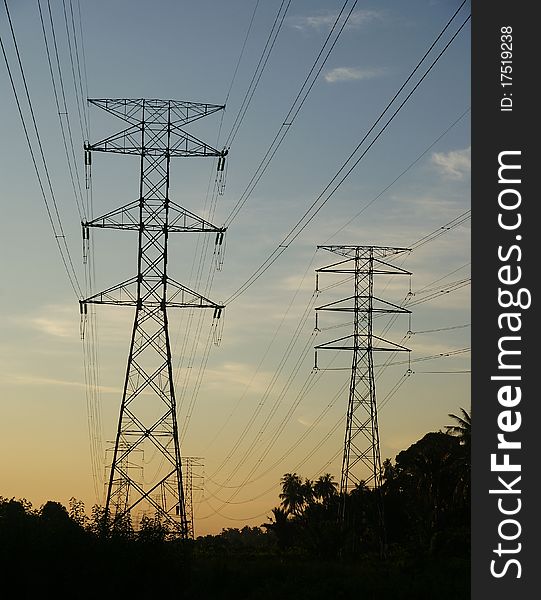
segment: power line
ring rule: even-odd
[[[80,66],[78,66],[80,86],[77,85],[77,79],[73,54],[74,54],[72,47],[70,30],[68,22],[68,18],[66,5],[66,1],[62,0],[64,18],[66,29],[66,34],[72,74],[74,86],[77,108],[81,130],[81,134],[83,139],[85,138],[85,127],[83,124],[83,119],[85,120],[86,128],[86,138],[88,138],[88,126],[86,123],[86,116],[84,106],[82,86],[81,79]],[[77,55],[77,63],[79,60],[76,41],[74,36],[74,41],[75,51]],[[72,17],[73,29],[75,35],[75,29],[73,21],[73,14],[72,5],[70,0],[71,13]]]
[[[445,279],[449,276],[456,273],[461,270],[471,265],[471,262],[469,262],[463,265],[462,265],[456,269],[437,279],[433,281],[421,288],[416,291],[416,293],[419,293],[424,291],[432,285],[441,281]]]
[[[357,0],[353,4],[325,57],[319,66],[299,105],[295,107],[316,68],[316,67],[340,20],[349,0],[346,0],[318,54],[288,112],[282,121],[282,123],[270,145],[260,162],[248,184],[234,207],[227,218],[225,223],[228,227],[236,217],[252,193],[262,177],[287,134],[301,109],[335,46],[357,3]]]
[[[82,58],[83,70],[84,86],[84,93],[82,93],[82,98],[89,98],[88,90],[88,86],[86,64],[86,59],[84,47],[84,39],[82,21],[81,7],[80,0],[77,0],[77,8],[78,16],[79,30],[81,42],[80,42]],[[85,111],[86,117],[86,121],[88,128],[88,134],[89,136],[90,124],[90,115],[89,111]]]
[[[228,500],[222,500],[209,491],[212,497],[222,503],[221,509],[216,509],[207,501],[212,512],[208,515],[198,518],[203,519],[209,518],[213,514],[217,514],[227,519],[238,520],[227,516],[219,511],[226,505],[238,505],[254,501],[271,492],[275,485],[254,497],[247,500],[234,502],[233,499],[243,487],[256,481],[269,472],[293,452],[321,420],[333,405],[347,385],[344,383],[331,402],[302,437],[298,440],[282,454],[280,458],[256,478],[248,480],[262,460],[258,460],[255,466],[240,485],[219,484],[208,477],[218,488],[236,488],[236,492],[232,494]],[[328,440],[336,431],[343,421],[342,416],[336,423],[316,445],[292,470],[295,471],[308,461]],[[412,373],[417,373],[408,369],[397,381],[381,401],[380,408],[386,405],[398,391]],[[461,348],[452,351],[420,357],[412,360],[411,362],[419,362],[449,357],[469,352],[470,348]],[[392,357],[383,364],[378,366],[381,368],[378,374],[378,379],[384,369],[390,366],[405,364],[409,364],[409,361],[402,361],[392,362]],[[418,373],[467,373],[469,371],[422,371]],[[319,472],[340,454],[341,449]],[[268,454],[269,446],[263,456],[263,458]]]
[[[198,518],[201,520],[207,519],[215,513],[228,520],[240,521],[255,518],[265,513],[251,517],[236,518],[227,516],[220,512],[223,507],[227,505],[236,505],[243,504],[254,501],[266,495],[276,489],[278,483],[272,486],[256,496],[247,500],[234,502],[231,498],[235,497],[236,493],[231,496],[228,500],[222,500],[209,490],[207,490],[212,497],[223,504],[220,508],[216,510],[206,499],[205,501],[211,509],[211,513]],[[335,424],[307,455],[291,469],[294,473],[307,462],[334,434],[343,422],[342,416]],[[344,390],[347,384],[347,381],[337,393],[331,403],[305,433],[302,437],[302,441],[332,406],[336,400]],[[299,445],[301,440],[299,440],[290,447],[273,465],[257,478],[251,481],[255,481],[269,472],[286,457],[291,455],[291,452]],[[391,398],[398,390],[405,380],[402,376],[398,383],[386,396],[383,401]],[[244,483],[239,486],[219,486],[222,487],[232,487],[239,488],[247,484]],[[327,464],[331,462],[342,452],[340,450]]]
[[[460,370],[456,371],[415,371],[416,374],[467,374],[471,373],[471,370]]]
[[[291,2],[291,0],[288,0],[284,10],[282,11],[286,0],[282,0],[281,4],[277,13],[270,32],[250,83],[247,90],[230,132],[225,143],[225,147],[230,147],[238,132],[262,75],[275,44]]]
[[[208,515],[198,518],[203,519],[209,518],[213,513],[229,520],[248,520],[262,515],[257,515],[253,517],[235,518],[224,515],[220,510],[226,505],[236,505],[243,504],[254,501],[269,493],[279,485],[275,484],[256,496],[246,500],[234,502],[232,499],[237,494],[233,494],[228,500],[222,500],[209,490],[207,490],[213,498],[222,503],[221,509],[216,509],[206,500],[212,512]],[[460,371],[408,371],[401,375],[397,381],[387,393],[379,405],[381,409],[393,398],[402,386],[412,374],[439,373],[443,374],[452,373],[470,373],[466,370]],[[329,440],[343,422],[342,416],[327,433],[305,457],[292,468],[293,472],[295,472],[313,457],[318,450]],[[279,459],[261,475],[251,482],[255,481],[269,472],[286,457],[291,455],[292,451],[303,441],[312,428],[303,434],[302,438],[289,447]],[[469,351],[469,347],[446,353],[417,358],[416,362],[441,358]],[[313,425],[319,422],[343,391],[348,383],[345,383],[335,396],[332,402],[316,420]],[[314,474],[312,478],[314,478],[320,473],[334,460],[341,454],[341,448],[327,463]],[[248,484],[244,482],[239,486],[230,486],[214,483],[220,487],[229,487],[240,488]],[[399,363],[387,363],[388,367],[394,364],[403,364],[408,361],[402,361]]]
[[[440,328],[424,330],[420,331],[414,331],[410,332],[412,336],[413,335],[423,334],[436,332],[447,331],[465,328],[471,327],[471,326],[472,325],[470,323],[459,325],[453,326]]]
[[[72,133],[64,86],[62,73],[50,3],[48,2],[50,24],[52,33],[57,67],[63,104],[61,108],[55,79],[48,40],[42,11],[40,2],[38,0],[38,7],[49,69],[60,126],[68,167],[76,204],[81,221],[86,219],[82,189],[76,160]],[[65,116],[66,121],[67,133],[64,125],[63,116]],[[70,143],[71,156],[68,148],[68,138]],[[77,179],[77,187],[74,180]]]
[[[397,96],[419,67],[434,44],[430,48],[403,85],[395,95],[370,129],[324,189],[318,196],[276,248],[248,279],[245,283],[240,286],[224,303],[229,304],[243,293],[268,270],[302,232],[315,217],[327,202],[334,194],[391,123],[416,90],[428,75],[470,19],[470,14],[463,22],[421,77],[369,144],[329,193],[323,198],[327,192],[345,169],[350,161],[387,111]],[[444,29],[446,29],[457,13],[456,12]],[[437,40],[442,36],[441,32]]]
[[[224,466],[236,451],[247,435],[260,413],[266,401],[270,395],[286,363],[289,358],[300,335],[303,327],[309,315],[315,301],[315,297],[313,294],[293,334],[292,338],[289,342],[286,349],[283,354],[278,366],[262,397],[252,414],[247,424],[235,443],[233,447],[218,467],[210,477],[214,477]],[[308,346],[307,343],[305,350]]]
[[[79,84],[81,108],[85,125],[86,136],[89,137],[89,127],[85,99],[85,93],[83,89],[83,83],[81,71],[81,60],[79,56],[79,43],[77,38],[77,34],[73,9],[73,2],[70,0],[70,19],[73,33],[73,37],[75,52],[75,58],[77,70],[77,80]],[[81,21],[79,21],[81,36],[81,52],[84,59],[84,53],[82,47],[83,42],[82,35],[82,26]],[[78,0],[79,18],[81,18],[79,0]],[[83,72],[86,78],[86,69],[84,67]],[[85,89],[86,87],[86,79],[85,80]],[[74,81],[76,87],[78,86]]]
[[[442,287],[436,291],[430,292],[426,298],[421,298],[417,300],[406,303],[408,304],[406,305],[411,307],[434,299],[467,286],[471,284],[471,278],[464,278],[464,279],[455,281],[448,284]]]
[[[456,36],[460,30],[459,28],[459,31],[456,33],[455,34],[451,40],[440,54],[436,59],[431,66],[425,73],[423,76],[423,78],[419,81],[410,94],[406,100],[408,99],[416,88],[426,76],[430,70],[441,56],[446,49],[450,44]],[[446,27],[446,28],[444,28],[443,32],[438,37],[434,43],[426,54],[428,54],[432,48],[439,39],[443,33],[448,26],[449,24],[457,13],[455,13],[455,14],[451,20],[449,22]],[[303,87],[301,87],[301,90],[297,96],[297,98],[299,98],[303,88],[306,84],[308,80],[308,77],[307,79],[303,85]],[[390,122],[395,115],[393,115],[389,121],[387,123],[385,127],[381,130],[379,135],[382,133],[385,128]],[[316,58],[316,63],[315,61],[313,68],[312,66],[312,70],[314,69],[318,59],[317,59]],[[295,116],[298,112],[299,109],[300,111],[300,106],[302,106],[302,102],[301,105],[298,107],[297,112],[296,114],[295,112]],[[226,303],[229,303],[230,302],[232,298],[231,298],[227,300]],[[318,57],[319,59],[319,57],[323,51],[323,49],[320,51],[320,55],[318,55]],[[400,110],[401,106],[405,103],[405,100],[399,108],[398,110]],[[336,26],[336,23],[337,23],[339,18],[340,18],[340,14],[339,16],[335,24]],[[306,94],[303,100],[303,103],[306,98]],[[314,215],[313,214],[311,218],[310,216],[310,221],[312,217],[316,215],[314,213]],[[289,115],[293,109],[293,106],[292,109],[291,108]],[[311,85],[310,87],[307,93],[308,93],[311,88]],[[407,81],[409,81],[409,79],[408,79],[404,85],[406,85]],[[342,29],[345,23],[344,21],[344,23],[342,26]],[[322,66],[321,64],[320,69],[321,71]],[[314,80],[312,83],[312,86],[315,80],[314,78]],[[301,232],[300,231],[296,233],[298,234],[297,235]],[[188,370],[188,373],[190,373],[190,370]],[[184,389],[186,389],[186,386],[184,386]],[[345,7],[345,6],[344,4],[343,11]],[[381,115],[384,116],[382,115],[386,112],[384,111],[385,112]],[[335,42],[333,43],[336,43],[336,39]],[[271,264],[267,265],[270,266],[270,265]],[[201,367],[204,368],[204,366]],[[350,13],[351,15],[351,10]],[[347,17],[346,20],[347,22]],[[464,26],[465,22],[463,25]],[[332,51],[332,46],[331,49]],[[328,58],[328,53],[327,56]],[[417,66],[416,69],[418,68]],[[400,89],[399,92],[401,91]],[[334,193],[335,189],[333,192]],[[205,363],[206,365],[206,360]],[[422,62],[421,60],[420,62]],[[353,11],[353,8],[352,9]],[[349,15],[348,16],[349,18]],[[334,47],[334,44],[333,45]],[[330,51],[329,52],[330,54]],[[424,61],[424,58],[423,59]],[[411,79],[411,76],[410,77]],[[393,100],[394,102],[394,99]],[[392,101],[391,102],[392,104]],[[376,123],[377,125],[377,122]],[[376,138],[377,140],[377,137]],[[302,229],[301,230],[302,232]],[[195,344],[194,345],[195,347]],[[207,357],[208,359],[208,356]]]
[[[266,494],[269,490],[264,492],[252,499],[235,502],[231,501],[241,490],[245,486],[258,480],[272,469],[276,464],[267,469],[256,477],[251,479],[250,478],[266,457],[295,410],[299,403],[315,384],[313,380],[311,385],[307,386],[308,380],[303,386],[291,408],[276,429],[268,441],[265,449],[248,474],[244,478],[241,484],[237,485],[227,485],[227,484],[249,456],[253,455],[255,449],[253,444],[257,443],[257,437],[254,441],[248,451],[244,453],[244,457],[222,485],[214,481],[212,482],[220,488],[234,488],[238,490],[226,501],[220,500],[214,493],[212,496],[225,504],[242,504],[258,498]],[[455,355],[466,351],[469,349],[458,349],[460,350],[418,358],[414,362]],[[384,405],[393,394],[397,392],[400,386],[405,382],[402,376],[384,399],[381,405]],[[378,378],[386,367],[396,364],[403,364],[409,361],[392,362],[394,356],[390,356],[388,360],[382,365],[378,365],[381,369],[378,374]],[[289,448],[281,458],[285,458],[291,453],[294,448]],[[300,440],[293,446],[296,447],[301,440]],[[408,370],[406,376],[412,372]],[[261,429],[266,429],[266,424]],[[212,477],[221,469],[219,468]],[[260,438],[263,432],[260,432]],[[404,336],[403,340],[408,336]]]
[[[226,458],[221,464],[214,472],[211,476],[211,480],[220,471],[221,471],[228,459],[233,455],[235,450],[239,447],[246,434],[246,429],[241,438],[242,439],[237,440],[237,443],[232,451],[228,454]],[[468,265],[463,265],[456,269],[455,269],[448,273],[443,277],[439,278],[424,287],[428,287],[439,281],[460,270]],[[231,473],[223,484],[215,484],[221,487],[232,487],[237,488],[241,486],[237,485],[233,486],[228,486],[227,483],[233,477],[234,473]],[[252,455],[252,448],[250,448],[250,451],[244,453],[244,457],[239,464],[235,470],[235,473],[238,469],[246,460],[246,458]],[[438,296],[433,294],[428,298],[424,299],[420,299],[417,303],[426,302]],[[408,302],[410,302],[413,296],[411,296],[408,294],[405,299],[407,301],[402,304],[403,307],[408,306]],[[457,282],[453,282],[448,284],[449,290],[452,291],[457,286]],[[309,265],[301,281],[297,290],[297,294],[301,287],[310,265]],[[242,485],[246,485],[255,481],[260,478],[258,477],[249,481],[245,480]],[[394,356],[390,356],[384,365],[379,365],[385,367],[389,362],[390,364]],[[388,326],[384,331],[383,334],[385,334],[394,321],[392,318]],[[442,289],[439,295],[442,295],[443,293],[447,293],[446,288]],[[298,336],[298,327],[295,333],[294,341]],[[278,371],[282,372],[281,371],[284,365],[282,363]],[[249,383],[243,395],[243,397],[246,395],[246,391],[250,384]],[[258,370],[261,368],[262,360],[258,366]],[[253,421],[247,426],[251,428]],[[314,256],[309,262],[312,264]],[[303,314],[303,319],[306,312],[306,310]],[[404,336],[403,341],[408,336]],[[323,371],[328,369],[319,369]],[[348,280],[351,278],[347,278]],[[291,303],[289,309],[291,307]]]
[[[40,155],[52,202],[52,210],[47,198],[44,186],[37,162],[17,91],[4,44],[0,35],[0,43],[10,82],[25,135],[34,168],[46,210],[60,254],[63,265],[74,293],[79,299],[83,296],[66,240],[45,156],[38,128],[21,59],[13,25],[8,7],[7,0],[3,0],[9,23],[11,34],[24,87],[33,125],[35,135],[38,143]]]
[[[432,241],[438,237],[459,226],[471,218],[471,209],[469,209],[442,226],[426,235],[410,245],[410,249],[414,250]]]
[[[308,273],[316,255],[316,252],[314,252],[296,290],[289,303],[279,323],[274,332],[272,337],[263,354],[250,380],[246,385],[242,394],[237,401],[231,412],[226,419],[218,431],[207,445],[207,449],[210,447],[225,428],[245,397],[250,387],[254,381],[271,349],[277,338],[278,334],[285,322],[286,318],[294,303],[300,291],[307,274]]]
[[[226,96],[224,103],[225,106],[232,90],[232,89],[242,58],[244,54],[248,39],[254,22],[255,16],[259,6],[260,0],[257,0],[253,11],[251,17],[245,36],[241,50],[234,71]]]
[[[345,390],[349,382],[344,382],[336,393],[323,410],[316,418],[299,438],[290,446],[264,471],[254,478],[249,481],[245,481],[242,485],[248,485],[260,479],[274,469],[279,464],[289,457],[292,453],[314,430],[333,407]],[[210,477],[206,478],[221,488],[231,488],[235,489],[240,487],[240,485],[233,485],[221,484],[215,481]]]
[[[315,69],[337,25],[340,20],[349,0],[346,0],[331,29],[324,44],[321,49],[309,72],[284,120],[287,126],[273,152],[262,171],[259,170],[269,155],[282,130],[283,125],[279,130],[272,143],[251,180],[248,186],[251,189],[248,195],[242,195],[241,198],[226,221],[226,226],[230,223],[254,189],[267,167],[297,115],[302,107],[318,76],[326,62],[353,10],[356,6],[357,0],[353,4],[340,29],[335,39],[318,69],[311,83],[305,93],[300,103],[295,110],[295,107],[309,81],[311,76]],[[197,340],[193,345],[192,356],[198,342]],[[249,28],[250,29],[255,14],[255,10]],[[259,171],[259,175],[254,184],[254,181]],[[238,61],[237,68],[240,61],[240,56]],[[215,180],[215,192],[216,190],[216,178]],[[184,386],[183,390],[186,390],[186,386]],[[191,370],[186,373],[191,373]]]
[[[412,168],[448,133],[469,113],[470,109],[469,107],[443,132],[413,161],[390,183],[371,200],[366,204],[352,217],[326,240],[325,244],[329,243],[330,240],[342,231],[362,214],[366,210],[381,197],[403,176]]]

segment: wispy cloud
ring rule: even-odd
[[[361,9],[353,12],[348,21],[348,25],[351,27],[359,27],[365,24],[370,23],[377,20],[382,20],[384,16],[384,11],[380,11],[367,9]]]
[[[382,75],[383,71],[380,69],[364,69],[356,67],[337,67],[330,70],[325,73],[324,78],[328,83],[365,80],[374,78]]]
[[[313,15],[299,16],[294,16],[289,19],[290,26],[301,31],[321,31],[330,29],[337,19],[338,13],[327,11],[322,11]],[[369,9],[363,10],[362,9],[353,12],[350,16],[347,23],[346,28],[356,29],[366,24],[383,18],[383,12]]]
[[[8,374],[1,377],[0,382],[16,386],[36,386],[43,387],[47,386],[60,387],[69,387],[84,390],[86,386],[85,382],[77,381],[67,380],[36,376],[28,374]],[[100,393],[113,393],[118,395],[122,393],[122,389],[117,387],[107,386],[99,386],[98,389]]]
[[[470,173],[471,167],[471,147],[469,147],[461,150],[451,151],[447,153],[434,153],[431,158],[431,162],[439,169],[443,176],[449,179],[460,180],[465,178]]]
[[[257,394],[262,393],[266,390],[272,378],[271,372],[261,371],[255,374],[251,365],[246,363],[230,362],[221,364],[217,369],[206,369],[206,375],[205,386],[209,389],[213,390],[217,389],[223,391],[227,389],[239,390],[250,389],[251,393]]]
[[[80,336],[80,317],[78,308],[74,305],[46,305],[39,314],[32,316],[17,317],[13,319],[16,324],[44,335],[55,338],[79,340]],[[103,326],[100,330],[100,339],[105,342],[126,343],[128,332],[133,320],[133,310],[107,310],[115,307],[104,307],[100,312],[100,322]],[[93,318],[89,315],[89,322]]]
[[[21,323],[39,332],[53,337],[62,338],[77,338],[79,331],[79,321],[76,306],[54,305],[44,306],[42,313],[34,317],[25,317]]]
[[[43,318],[35,318],[31,320],[31,324],[38,330],[48,335],[65,338],[72,337],[75,335],[77,330],[74,328],[73,323],[53,319]]]

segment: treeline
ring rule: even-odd
[[[323,475],[317,481],[304,480],[297,474],[288,473],[282,479],[281,505],[272,510],[272,521],[262,526],[274,533],[279,547],[284,550],[296,549],[314,556],[329,557],[364,554],[378,554],[383,551],[391,556],[420,553],[435,556],[468,556],[470,541],[470,476],[469,457],[463,444],[455,437],[445,432],[428,433],[408,449],[398,454],[394,466],[389,459],[383,465],[383,484],[378,493],[362,482],[344,498],[339,497],[336,484],[330,474]],[[344,503],[345,520],[342,531],[337,527],[337,514]],[[380,526],[382,505],[384,527]]]
[[[275,552],[279,554],[306,556],[325,559],[380,555],[383,550],[389,559],[419,556],[469,558],[470,540],[470,475],[471,421],[469,413],[463,410],[461,418],[451,414],[458,424],[447,427],[447,432],[431,432],[396,456],[394,463],[387,459],[383,465],[383,484],[378,493],[361,481],[344,499],[339,496],[337,483],[329,473],[312,482],[295,473],[286,473],[281,480],[280,506],[273,508],[268,522],[262,524],[261,528],[225,529],[219,536],[207,536],[198,539],[199,551],[211,553]],[[341,530],[337,524],[340,507],[344,502],[346,519]],[[384,532],[381,531],[380,506],[383,510]]]
[[[470,415],[464,410],[447,432],[431,432],[396,456],[395,462],[385,461],[381,492],[385,519],[385,560],[381,558],[380,530],[375,492],[361,482],[345,499],[347,518],[341,531],[336,523],[341,499],[337,484],[329,473],[312,482],[295,473],[286,473],[281,480],[280,505],[270,511],[268,520],[259,527],[229,528],[216,535],[199,536],[195,541],[169,540],[166,528],[156,519],[145,517],[136,532],[128,520],[112,531],[104,531],[104,509],[96,505],[88,517],[83,503],[72,497],[67,508],[52,500],[35,510],[27,500],[0,498],[0,566],[5,589],[14,584],[18,598],[70,598],[111,597],[117,594],[171,593],[173,597],[228,598],[344,598],[363,589],[365,598],[468,598],[469,592],[470,477]]]
[[[11,590],[13,595],[0,597],[60,599],[108,598],[125,593],[144,594],[154,591],[156,579],[163,580],[160,589],[166,592],[176,592],[178,588],[177,577],[188,579],[191,548],[180,542],[165,542],[162,527],[149,518],[137,534],[132,530],[118,531],[109,536],[103,535],[103,508],[95,506],[90,517],[86,517],[83,503],[72,498],[68,508],[52,500],[35,510],[27,500],[4,499],[0,497],[0,571],[3,591]]]

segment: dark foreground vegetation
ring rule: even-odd
[[[224,530],[218,535],[208,535],[186,542],[167,540],[167,530],[155,519],[145,519],[136,533],[128,523],[103,536],[103,509],[96,506],[88,517],[83,504],[72,498],[67,508],[53,500],[34,510],[28,501],[0,498],[0,563],[2,598],[113,598],[130,594],[133,598],[153,597],[219,599],[367,599],[461,600],[469,598],[470,430],[470,417],[465,411],[448,433],[432,432],[384,464],[383,496],[386,528],[386,558],[381,559],[374,492],[362,484],[347,496],[349,518],[341,536],[335,521],[341,500],[331,475],[322,475],[315,483],[290,472],[282,477],[281,505],[270,512],[268,521],[260,526]]]

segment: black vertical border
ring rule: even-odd
[[[528,599],[541,598],[541,492],[541,482],[537,467],[540,461],[541,415],[537,376],[541,369],[534,319],[539,300],[538,287],[539,270],[537,263],[541,238],[541,219],[535,220],[541,200],[538,179],[541,175],[541,165],[539,149],[541,129],[536,92],[539,75],[541,24],[533,13],[538,3],[532,1],[472,0],[472,415],[472,596],[473,600]],[[498,256],[498,247],[508,248],[515,243],[521,245],[521,261],[516,263],[517,251],[509,263],[522,268],[522,279],[516,288],[524,287],[531,291],[532,303],[529,309],[506,309],[521,312],[522,325],[520,346],[521,402],[514,410],[520,410],[522,421],[520,429],[508,437],[521,442],[520,450],[510,451],[511,462],[520,462],[521,473],[493,473],[490,467],[490,454],[497,452],[498,416],[504,408],[498,402],[497,393],[502,382],[491,381],[491,376],[498,375],[498,340],[504,333],[498,329],[498,315],[506,310],[498,306],[498,270],[503,265]],[[514,231],[503,231],[498,224],[498,194],[503,190],[498,181],[498,154],[509,150],[520,150],[521,184],[514,186],[521,193],[521,227]],[[501,27],[512,27],[512,86],[501,86]],[[521,534],[515,541],[501,540],[497,528],[505,518],[513,518],[520,522]],[[498,474],[510,482],[513,475],[522,476],[519,484],[514,486],[521,494],[491,495],[488,490],[504,487],[498,482]],[[508,508],[516,506],[516,498],[520,497],[522,504],[520,512],[513,516],[502,515],[498,508],[499,496]],[[491,560],[497,560],[495,571],[502,573],[507,559],[520,561],[521,577],[517,578],[518,566],[510,563],[504,576],[498,578],[491,575]],[[502,111],[500,104],[505,92],[512,95],[513,111]],[[521,543],[520,552],[499,556],[494,552],[500,541],[505,548],[516,549]],[[513,525],[504,525],[503,532],[512,536]]]

